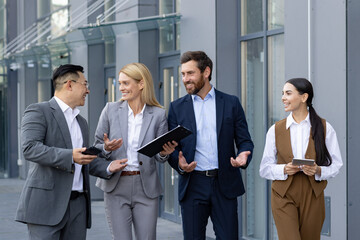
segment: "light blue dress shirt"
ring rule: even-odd
[[[203,101],[198,95],[192,95],[194,111],[195,115],[197,132],[196,133],[196,146],[195,155],[194,159],[197,163],[195,170],[203,171],[207,170],[218,169],[218,152],[217,141],[216,118],[216,110],[215,91],[213,86]]]

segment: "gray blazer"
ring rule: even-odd
[[[100,117],[95,135],[95,146],[103,150],[103,134],[107,133],[110,140],[122,138],[123,140],[123,145],[118,149],[105,156],[109,161],[127,158],[128,132],[128,105],[127,101],[107,103],[102,112]],[[158,107],[146,105],[143,115],[143,120],[140,133],[139,142],[139,147],[143,146],[157,137],[168,131],[168,128],[166,114],[164,109]],[[147,197],[152,198],[156,198],[162,193],[162,189],[156,169],[156,161],[165,162],[167,158],[162,159],[157,155],[151,158],[139,153],[138,158],[141,178],[144,191]],[[116,172],[109,180],[97,179],[96,186],[108,193],[114,190],[120,178],[121,172]]]
[[[70,133],[64,114],[54,98],[49,101],[41,103],[32,104],[28,106],[24,113],[21,130],[21,142],[23,154],[25,159],[30,162],[28,175],[22,192],[20,198],[15,220],[27,223],[53,226],[59,223],[63,218],[67,208],[71,193],[74,174],[74,165],[72,162],[72,145]],[[87,201],[87,227],[91,227],[91,222],[89,180],[89,166],[83,165],[82,170],[84,181],[84,191]],[[80,126],[83,138],[83,143],[87,148],[89,139],[87,121],[78,114],[77,119]],[[108,177],[103,167],[102,170],[94,170],[97,176]]]

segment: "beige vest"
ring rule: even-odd
[[[277,153],[277,164],[286,164],[292,161],[293,157],[290,134],[290,128],[286,129],[286,118],[275,123],[275,137]],[[274,180],[272,184],[272,188],[279,194],[284,197],[287,191],[290,186],[295,175],[290,175],[292,176],[288,176],[287,180]],[[327,182],[326,180],[322,181],[316,181],[314,176],[308,176],[310,182],[314,193],[317,198],[323,191],[326,188]],[[310,129],[310,134],[308,146],[305,154],[305,158],[312,159],[316,160],[316,155],[314,142]],[[323,118],[322,121],[324,127],[324,131],[326,134],[326,122]]]

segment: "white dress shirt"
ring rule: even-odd
[[[144,104],[144,106],[140,113],[136,114],[136,116],[134,116],[134,114],[132,110],[128,104],[128,132],[127,157],[128,159],[127,164],[128,164],[124,169],[124,171],[139,171],[138,153],[137,151],[139,147],[139,140],[141,128],[143,120],[143,114],[146,104]]]
[[[194,111],[196,123],[196,146],[194,159],[197,163],[195,170],[203,171],[207,170],[218,169],[218,151],[217,140],[216,117],[216,104],[215,91],[213,86],[203,100],[197,95],[192,95]]]
[[[80,110],[76,108],[73,109],[66,104],[62,100],[55,96],[56,97],[54,97],[64,114],[69,130],[71,136],[71,140],[73,149],[76,148],[82,148],[83,146],[83,141],[81,129],[77,120],[76,117],[79,114]],[[73,184],[72,189],[72,191],[76,191],[83,192],[83,184],[82,165],[75,163],[74,164],[75,168]]]
[[[277,152],[275,140],[275,125],[270,127],[266,136],[266,141],[263,155],[260,167],[259,173],[261,177],[271,180],[285,180],[289,177],[284,172],[285,164],[277,164]],[[303,122],[297,123],[293,118],[292,113],[286,118],[286,129],[290,128],[290,134],[292,150],[294,158],[305,158],[305,155],[309,141],[311,124],[310,122],[309,113]],[[335,130],[333,128],[327,121],[326,123],[326,136],[325,143],[332,159],[332,164],[329,166],[321,166],[321,176],[315,173],[315,180],[319,181],[326,180],[335,176],[338,174],[339,170],[343,164],[339,147]]]

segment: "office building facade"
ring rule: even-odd
[[[356,26],[360,15],[360,4],[355,1],[331,1],[239,0],[222,1],[216,0],[88,0],[0,0],[0,111],[1,115],[0,132],[0,178],[26,177],[28,166],[22,155],[19,140],[22,114],[30,103],[45,101],[52,97],[51,75],[53,69],[61,64],[72,63],[84,66],[91,91],[80,114],[88,120],[92,142],[100,113],[106,102],[120,99],[117,80],[118,71],[126,64],[132,62],[141,62],[148,66],[152,73],[157,97],[166,110],[170,102],[186,94],[181,77],[179,60],[182,53],[189,50],[204,50],[214,62],[212,84],[218,89],[239,97],[246,113],[250,132],[255,144],[252,163],[242,172],[247,193],[239,199],[239,239],[277,239],[276,229],[272,219],[270,203],[270,182],[260,178],[258,172],[267,130],[272,124],[286,116],[281,101],[281,93],[284,82],[292,77],[306,77],[313,83],[315,94],[314,105],[320,115],[329,121],[336,130],[344,164],[337,177],[330,180],[325,191],[326,218],[322,232],[322,239],[355,239],[357,221],[360,215],[360,196],[356,188],[360,179],[357,173],[360,151],[358,146],[360,131],[357,127],[360,83],[356,80],[359,75],[360,34]],[[159,216],[177,222],[181,222],[180,208],[177,199],[177,173],[166,164],[159,164],[158,169],[165,192],[161,197]],[[93,186],[93,199],[102,199],[102,192]]]

